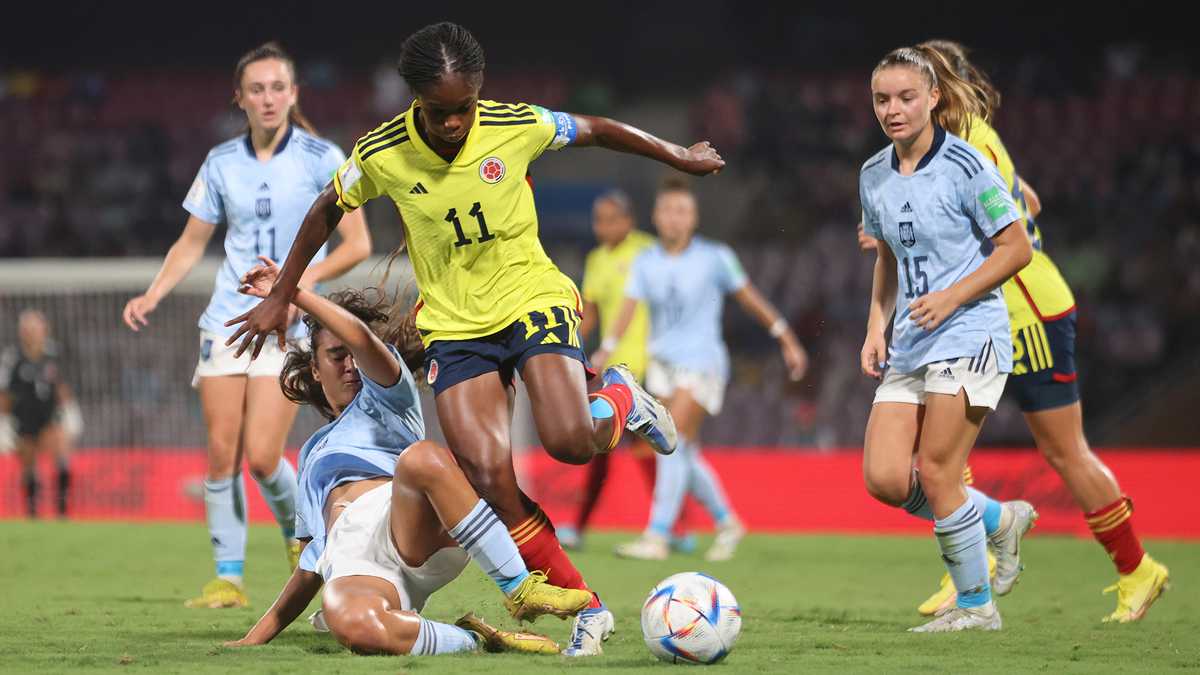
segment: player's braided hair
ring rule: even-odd
[[[371,288],[359,291],[352,289],[336,292],[326,297],[368,325],[385,342],[396,346],[409,369],[414,372],[423,365],[424,348],[415,324],[415,313],[410,310],[401,311],[398,303],[392,303],[380,289]],[[319,383],[313,375],[314,361],[325,328],[313,315],[306,315],[303,320],[306,327],[310,347],[289,349],[280,377],[281,388],[286,398],[298,404],[310,404],[329,420],[336,416]]]
[[[441,22],[424,27],[406,39],[402,46],[399,62],[399,72],[410,88],[417,92],[438,81],[447,73],[459,73],[465,75],[480,75],[484,72],[485,61],[482,47],[469,30],[457,24],[449,22]]]
[[[235,70],[233,81],[234,92],[241,91],[243,76],[248,65],[262,60],[275,59],[284,63],[288,68],[294,83],[296,79],[296,70],[294,60],[277,42],[269,41],[245,53],[238,61]],[[298,99],[289,109],[288,114],[289,122],[297,125],[313,135],[318,135],[316,129],[301,111]]]
[[[935,50],[943,55],[951,67],[958,76],[976,86],[984,98],[984,102],[988,109],[994,114],[1001,104],[1001,95],[985,72],[979,69],[968,59],[969,51],[963,44],[954,41],[942,39],[937,39],[924,42],[917,46]]]
[[[913,47],[903,47],[888,53],[875,67],[872,76],[889,67],[908,67],[920,72],[931,89],[936,86],[940,92],[940,98],[933,112],[934,122],[957,136],[964,136],[968,128],[969,118],[973,116],[988,122],[992,119],[987,96],[980,87],[958,75],[942,52],[924,45]]]

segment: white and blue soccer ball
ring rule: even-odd
[[[713,664],[727,656],[733,648],[741,629],[741,611],[736,599],[727,587],[713,577],[698,572],[686,572],[670,576],[652,589],[643,606],[641,620],[644,640],[651,652],[661,660],[674,663]]]

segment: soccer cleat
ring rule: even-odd
[[[659,535],[648,532],[635,540],[618,545],[615,550],[617,557],[642,560],[666,560],[669,554],[669,545],[666,539]]]
[[[541,571],[532,571],[506,599],[505,604],[511,616],[519,621],[531,621],[542,615],[551,615],[563,618],[575,615],[588,606],[592,598],[592,593],[586,590],[561,588],[548,583],[546,574]]]
[[[474,634],[477,642],[487,652],[509,652],[553,655],[559,653],[559,645],[549,637],[534,633],[500,630],[489,625],[484,620],[473,613],[468,613],[456,621],[455,625]]]
[[[318,609],[308,617],[308,621],[316,632],[326,633],[331,632],[323,616],[323,609]]]
[[[1121,575],[1117,583],[1105,589],[1104,594],[1116,591],[1118,595],[1117,609],[1104,618],[1103,622],[1127,623],[1140,620],[1152,604],[1160,597],[1163,592],[1170,589],[1168,568],[1154,560],[1145,553],[1137,568],[1129,574]]]
[[[705,554],[705,560],[711,562],[721,562],[730,560],[736,551],[737,545],[746,534],[746,530],[740,522],[731,518],[727,525],[719,527],[713,543]]]
[[[569,525],[556,525],[555,532],[560,544],[564,550],[570,550],[574,551],[582,549],[582,535],[580,531]]]
[[[248,605],[248,599],[241,587],[225,579],[218,578],[207,583],[203,588],[200,596],[185,601],[185,607],[192,608],[240,608]]]
[[[613,615],[604,605],[599,607],[586,609],[579,613],[576,617],[569,646],[560,653],[566,656],[593,656],[602,654],[602,643],[608,640],[615,630],[615,621]]]
[[[989,602],[983,606],[967,608],[955,607],[925,624],[908,629],[908,632],[925,633],[955,632],[969,630],[980,630],[989,631],[1000,630],[1002,626],[1001,617],[993,602]]]
[[[672,417],[667,409],[641,386],[628,368],[623,363],[605,369],[602,375],[602,381],[605,386],[620,384],[629,388],[633,402],[625,423],[625,428],[643,439],[659,454],[670,454],[675,451],[677,443],[677,431]]]
[[[939,616],[955,606],[957,598],[957,591],[949,574],[944,572],[939,589],[918,607],[918,613],[923,616]],[[989,577],[994,582],[996,571],[996,557],[988,551]]]
[[[988,537],[990,548],[996,559],[996,568],[992,584],[992,592],[998,596],[1006,596],[1017,582],[1023,568],[1020,559],[1020,549],[1021,541],[1028,531],[1033,528],[1039,515],[1030,503],[1022,500],[1007,501],[1002,504],[1004,511],[999,529]]]
[[[298,566],[303,547],[302,542],[294,538],[285,538],[286,552],[290,570],[295,571]]]

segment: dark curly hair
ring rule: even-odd
[[[415,307],[405,309],[391,300],[377,287],[361,290],[344,290],[330,294],[327,298],[362,321],[386,343],[392,344],[397,348],[410,371],[416,372],[423,366],[424,348],[415,324]],[[337,416],[313,374],[314,361],[325,327],[313,315],[305,315],[303,319],[309,340],[309,347],[289,349],[280,377],[281,388],[286,398],[298,404],[311,404],[328,420]]]
[[[447,73],[457,73],[470,76],[483,74],[485,63],[483,49],[469,30],[457,24],[449,22],[441,22],[423,27],[405,40],[402,46],[398,69],[403,79],[414,92],[420,92],[428,86],[437,82]]]

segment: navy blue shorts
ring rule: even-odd
[[[475,339],[463,340],[437,340],[426,348],[424,361],[428,382],[436,395],[457,384],[489,372],[498,372],[505,385],[512,385],[514,374],[521,372],[528,358],[541,354],[562,354],[582,363],[590,378],[594,374],[582,349],[577,329],[581,319],[574,309],[556,307],[531,312],[498,333]]]
[[[1013,372],[1008,381],[1007,390],[1014,398],[1021,412],[1038,412],[1068,405],[1080,401],[1075,359],[1076,313],[1072,311],[1063,317],[1017,330],[1013,335]]]

